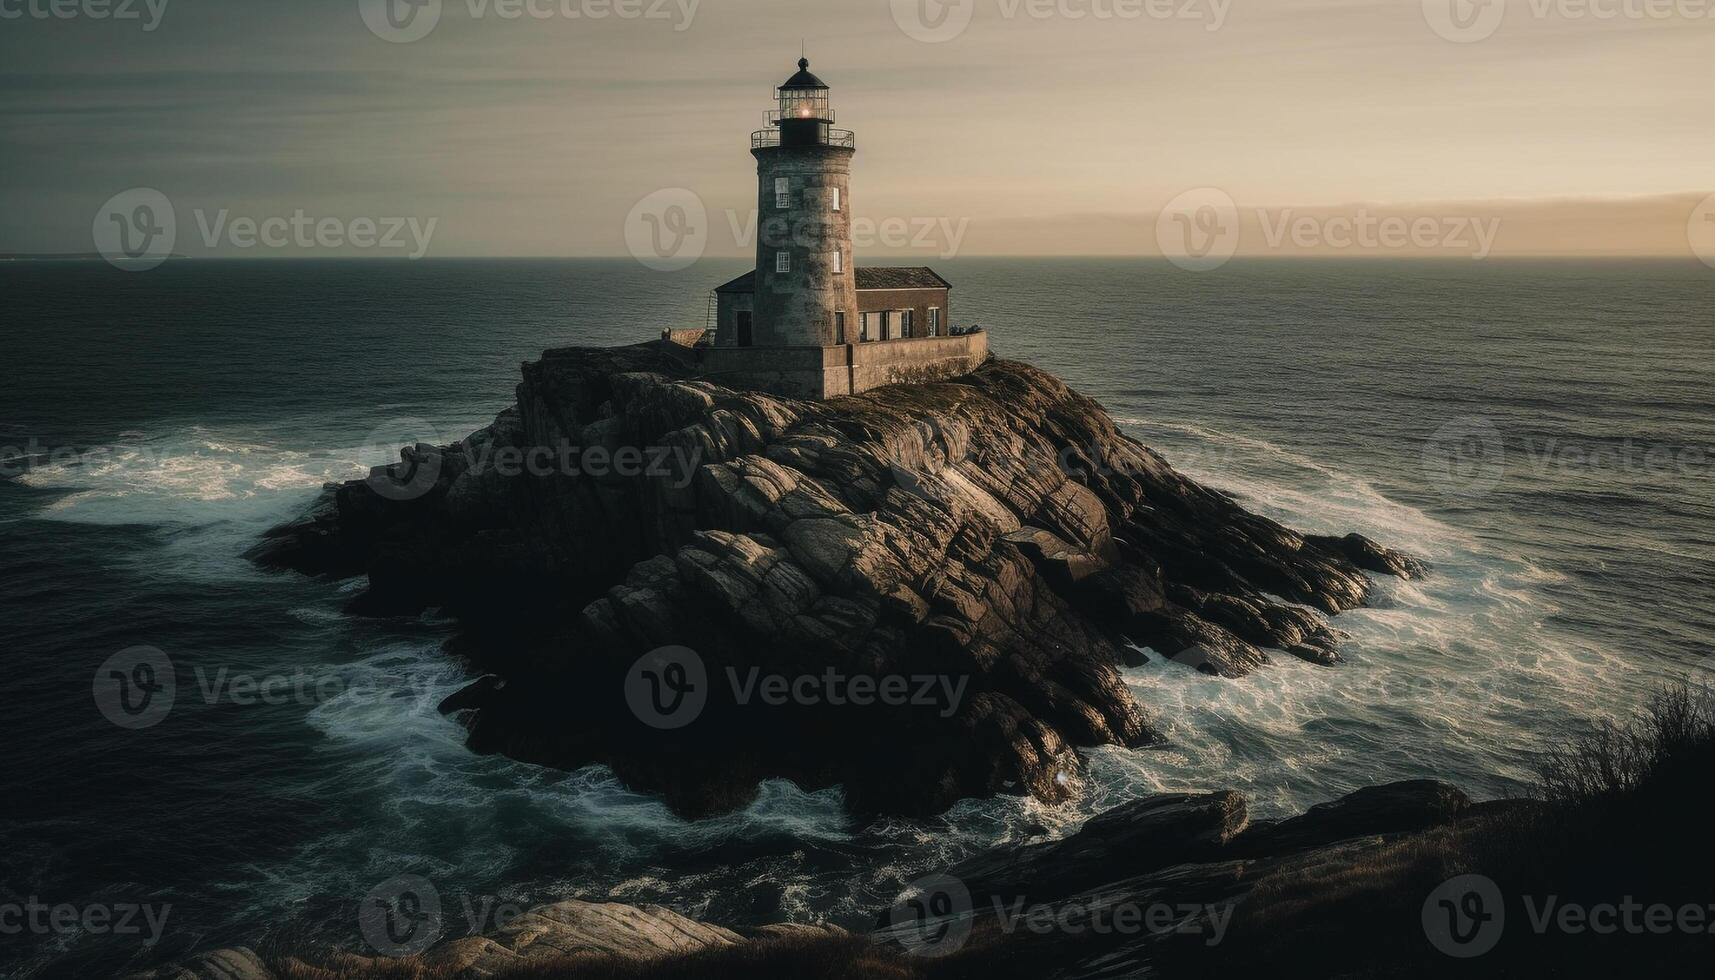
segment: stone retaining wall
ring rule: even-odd
[[[986,332],[950,337],[912,338],[824,347],[713,347],[698,349],[701,376],[727,386],[760,390],[795,398],[824,399],[859,393],[889,384],[931,381],[960,376],[976,369],[989,356]]]

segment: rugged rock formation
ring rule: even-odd
[[[940,978],[984,976],[1063,980],[1165,975],[1230,976],[1234,960],[1213,957],[1218,945],[1241,949],[1272,938],[1281,909],[1303,915],[1306,890],[1330,904],[1364,899],[1375,889],[1406,899],[1404,926],[1420,929],[1416,911],[1428,889],[1413,877],[1411,865],[1436,849],[1429,835],[1453,824],[1478,833],[1484,807],[1492,817],[1502,802],[1476,807],[1453,786],[1424,780],[1368,788],[1280,823],[1249,823],[1245,798],[1234,792],[1154,795],[1100,814],[1071,837],[1047,843],[1000,848],[916,881],[867,936],[824,926],[773,924],[742,933],[686,918],[664,907],[565,901],[534,908],[492,934],[449,940],[414,958],[297,954],[267,964],[248,949],[222,950],[132,980],[339,980],[346,977],[395,976],[421,980],[566,976],[597,978],[753,976]],[[1279,976],[1320,976],[1313,963],[1270,964]],[[1339,930],[1337,915],[1321,928]]]
[[[1154,976],[1230,976],[1259,966],[1244,960],[1246,945],[1271,937],[1280,908],[1301,914],[1321,901],[1331,908],[1378,893],[1409,899],[1405,938],[1425,946],[1415,911],[1430,887],[1415,880],[1416,865],[1437,850],[1427,832],[1478,817],[1481,811],[1459,789],[1429,779],[1368,788],[1279,823],[1249,823],[1245,798],[1234,792],[1154,795],[1103,813],[1067,839],[1026,847],[997,849],[920,881],[920,888],[879,917],[874,939],[959,963],[949,976],[996,974],[1059,980]],[[1268,964],[1280,976],[1327,976],[1308,962]],[[1337,940],[1343,918],[1322,907],[1315,925]],[[1485,820],[1509,804],[1486,804]]]
[[[515,407],[458,445],[407,447],[400,463],[330,490],[305,518],[273,531],[253,555],[264,564],[312,573],[369,576],[354,612],[403,615],[439,605],[471,627],[459,651],[493,674],[451,700],[476,748],[567,768],[597,761],[691,816],[744,805],[761,779],[782,775],[810,788],[840,783],[856,811],[936,812],[963,796],[1024,792],[1052,802],[1076,793],[1081,768],[1074,746],[1149,741],[1152,728],[1117,669],[1156,654],[1208,673],[1237,677],[1266,663],[1270,648],[1323,664],[1337,663],[1336,634],[1321,617],[1364,603],[1373,586],[1363,570],[1417,575],[1417,563],[1361,538],[1304,537],[1175,472],[1158,454],[1120,434],[1102,408],[1043,371],[998,359],[953,382],[891,387],[823,403],[792,401],[691,380],[670,345],[553,350],[524,367]],[[770,677],[788,693],[766,704]]]

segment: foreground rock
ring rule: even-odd
[[[1291,891],[1307,882],[1322,898],[1365,886],[1398,890],[1404,885],[1385,853],[1423,848],[1424,834],[1468,820],[1476,810],[1460,790],[1427,780],[1370,788],[1277,824],[1251,824],[1243,796],[1230,792],[1153,795],[1099,815],[1067,839],[1030,846],[1000,848],[919,880],[865,937],[822,926],[775,924],[742,933],[689,919],[665,907],[567,901],[537,907],[493,934],[446,941],[419,956],[400,959],[343,954],[287,956],[270,965],[246,949],[224,950],[134,980],[332,980],[345,977],[484,978],[575,976],[580,978],[746,976],[885,978],[992,976],[1047,980],[1219,973],[1219,963],[1187,969],[1186,950],[1203,959],[1236,925],[1248,930],[1234,942],[1264,941],[1269,914],[1282,903],[1300,908]],[[1283,975],[1308,975],[1302,963]]]
[[[1461,791],[1444,783],[1421,780],[1368,788],[1277,824],[1248,822],[1245,798],[1234,792],[1155,795],[1103,813],[1066,840],[989,852],[918,882],[901,903],[881,914],[873,938],[960,965],[947,975],[976,975],[971,970],[1051,980],[1093,980],[1106,977],[1223,976],[1250,972],[1254,964],[1214,957],[1262,940],[1276,941],[1274,917],[1282,906],[1299,913],[1321,901],[1333,906],[1370,894],[1407,895],[1415,905],[1429,889],[1411,879],[1412,864],[1436,849],[1428,833],[1465,823],[1478,811]],[[1268,964],[1279,976],[1322,976],[1310,962]],[[1320,907],[1311,918],[1336,941],[1343,917]],[[1486,804],[1491,815],[1512,804]]]
[[[316,574],[368,576],[353,612],[403,615],[443,606],[470,627],[459,651],[493,674],[448,702],[469,728],[472,748],[568,768],[599,761],[689,816],[744,806],[762,779],[785,776],[811,789],[840,783],[855,811],[934,813],[965,796],[1021,792],[1054,802],[1077,792],[1081,769],[1075,746],[1149,742],[1153,730],[1118,669],[1156,656],[1230,678],[1264,665],[1272,649],[1325,665],[1338,662],[1337,635],[1322,617],[1366,602],[1373,585],[1364,571],[1416,575],[1417,563],[1359,537],[1304,537],[1175,472],[1159,455],[1119,433],[1099,405],[1028,365],[997,360],[954,382],[893,387],[823,403],[796,402],[690,379],[668,344],[629,348],[552,350],[524,367],[515,407],[457,446],[405,448],[401,463],[332,489],[303,519],[275,530],[253,554],[262,564]],[[768,704],[769,678],[779,679],[782,704]]]

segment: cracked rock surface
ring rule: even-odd
[[[251,555],[263,564],[313,574],[368,577],[353,613],[409,616],[439,606],[466,626],[455,650],[488,674],[444,705],[465,723],[473,748],[566,768],[598,762],[690,817],[743,807],[763,778],[786,777],[810,789],[840,784],[854,812],[937,813],[963,797],[1018,792],[1057,802],[1078,792],[1082,768],[1076,746],[1148,743],[1153,726],[1122,680],[1121,666],[1167,657],[1166,666],[1237,678],[1282,654],[1334,666],[1339,636],[1324,617],[1365,603],[1374,587],[1367,574],[1421,574],[1417,562],[1360,537],[1302,536],[1175,472],[1160,455],[1120,433],[1102,406],[1027,364],[994,359],[960,380],[891,387],[815,404],[696,381],[669,344],[551,350],[524,367],[515,406],[458,445],[406,447],[400,463],[328,490],[306,516],[272,531]]]

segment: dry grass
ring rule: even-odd
[[[1554,752],[1541,769],[1541,790],[1549,803],[1568,808],[1598,808],[1661,789],[1685,788],[1689,780],[1706,778],[1709,749],[1715,742],[1715,699],[1709,690],[1677,687],[1658,694],[1644,713],[1623,724],[1603,723],[1597,730],[1571,746]]]
[[[1570,934],[1554,928],[1539,934],[1531,928],[1524,898],[1540,909],[1547,897],[1587,907],[1626,900],[1672,907],[1715,904],[1715,848],[1702,830],[1706,785],[1715,765],[1715,695],[1678,687],[1662,692],[1637,718],[1605,725],[1551,753],[1541,772],[1536,805],[1522,805],[1395,841],[1348,847],[1310,864],[1283,868],[1259,882],[1237,911],[1226,948],[1183,963],[1169,975],[1213,976],[1266,968],[1273,976],[1405,977],[1446,975],[1451,970],[1478,977],[1607,976],[1647,963],[1664,974],[1704,975],[1715,948],[1707,935]],[[1466,872],[1493,878],[1507,902],[1507,925],[1499,947],[1481,958],[1455,962],[1431,948],[1420,925],[1422,902],[1439,883]]]

